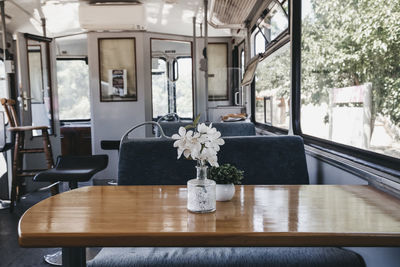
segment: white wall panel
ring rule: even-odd
[[[117,151],[105,150],[101,149],[100,144],[102,140],[119,140],[128,129],[137,124],[145,121],[145,73],[147,68],[145,68],[144,47],[143,37],[144,33],[140,32],[134,32],[130,33],[88,33],[88,49],[90,82],[91,115],[92,114],[91,122],[92,130],[92,154],[109,154],[109,165],[107,169],[97,174],[95,178],[108,179],[117,179],[118,155]],[[120,37],[136,37],[136,54],[137,76],[137,88],[138,96],[137,101],[119,102],[100,102],[99,79],[98,42],[98,38],[117,38]],[[144,137],[144,129],[139,129],[134,132],[134,136],[139,137]]]

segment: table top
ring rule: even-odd
[[[216,212],[208,214],[195,214],[186,210],[187,191],[185,186],[94,186],[80,188],[51,197],[35,205],[24,214],[19,223],[19,244],[24,247],[124,246],[287,246],[400,246],[400,200],[369,186],[339,185],[294,185],[292,186],[236,186],[236,194],[230,202],[217,202]]]

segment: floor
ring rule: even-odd
[[[34,267],[39,266],[48,267],[52,266],[48,264],[42,259],[44,255],[56,252],[58,248],[21,248],[18,243],[18,223],[20,218],[27,209],[44,199],[50,196],[50,191],[39,191],[24,196],[14,209],[13,213],[10,213],[8,209],[0,210],[0,267]],[[80,183],[79,187],[92,184],[92,182]],[[68,189],[66,185],[61,187],[61,191],[64,191]],[[93,180],[93,184],[105,184],[105,182],[99,183]]]
[[[10,213],[8,209],[0,210],[0,267],[23,267],[44,266],[48,267],[51,266],[44,262],[43,255],[55,252],[57,248],[21,248],[18,244],[18,235],[17,230],[18,226],[18,222],[20,218],[26,210],[38,202],[50,196],[50,192],[47,191],[43,192],[36,192],[23,198],[16,206],[13,213]]]

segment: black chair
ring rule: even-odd
[[[74,156],[59,156],[56,162],[56,166],[53,168],[39,173],[34,177],[34,181],[41,182],[49,182],[53,183],[60,182],[68,182],[70,189],[74,189],[78,187],[78,182],[88,182],[93,176],[93,175],[106,168],[108,164],[108,155],[78,156]],[[43,260],[52,265],[62,266],[62,254],[61,250],[53,254],[45,255]]]
[[[68,182],[70,189],[74,189],[78,187],[78,182],[86,182],[90,180],[94,174],[106,168],[108,164],[108,155],[94,155],[92,156],[59,156],[57,159],[55,168],[50,169],[39,173],[35,176],[33,180],[39,182],[49,182],[53,183],[58,182]]]

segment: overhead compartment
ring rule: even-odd
[[[147,30],[147,25],[145,15],[145,9],[144,5],[140,4],[136,5],[89,5],[81,4],[79,7],[79,19],[80,25],[83,29],[90,30]]]

